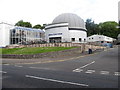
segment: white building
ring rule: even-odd
[[[78,16],[75,14],[67,13],[63,13],[65,14],[62,14],[58,16],[53,20],[52,24],[50,24],[46,25],[45,29],[45,33],[46,41],[50,43],[61,42],[65,42],[80,43],[85,43],[87,38],[87,33],[86,33],[87,31],[85,27],[85,23],[84,23],[83,19],[82,19]]]
[[[0,47],[5,47],[5,46],[10,44],[10,30],[14,28],[14,26],[3,22],[1,22],[0,25]]]
[[[1,22],[3,23],[0,23],[0,33],[1,31],[0,36],[1,36],[0,43],[0,47],[4,47],[11,44],[27,44],[38,43],[43,40],[44,40],[45,37],[44,36],[45,32],[43,30],[39,29],[28,28],[24,27],[20,27],[12,25],[5,23]]]
[[[114,41],[115,39],[107,36],[101,35],[94,35],[87,37],[87,42],[95,42],[106,43],[110,43]]]

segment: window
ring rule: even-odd
[[[89,39],[90,41],[90,38]]]
[[[86,42],[86,39],[84,39],[84,42]]]
[[[92,39],[94,39],[93,36]]]
[[[75,38],[71,38],[72,41],[75,41]]]
[[[79,38],[79,42],[83,41],[81,40],[83,39]]]

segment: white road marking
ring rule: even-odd
[[[84,70],[80,69],[77,69],[73,70],[73,72],[82,72]]]
[[[74,70],[72,71],[77,71],[78,69],[82,69],[96,62],[94,61],[81,67]]]
[[[88,70],[84,73],[90,73],[88,74],[93,73],[96,71],[94,70]]]
[[[9,64],[2,64],[5,65],[11,65]]]
[[[37,69],[48,70],[57,70],[55,69],[51,68],[39,67],[28,67],[30,68]]]
[[[100,71],[100,74],[108,75],[110,73],[107,71]]]
[[[2,71],[0,71],[0,73],[6,73],[8,72]]]
[[[109,71],[100,71],[100,74],[105,75],[110,75]],[[85,73],[91,74],[97,71],[93,70],[86,70],[88,71],[84,72]],[[78,68],[78,69],[73,70],[73,72],[83,72],[85,70],[81,69]],[[116,76],[120,76],[120,72],[114,72],[115,77]],[[112,73],[112,75],[113,75],[113,74]]]
[[[88,87],[90,85],[76,83],[65,81],[58,80],[45,78],[39,77],[34,76],[26,75],[26,77],[38,79],[49,81],[55,82],[64,83],[75,85],[84,86]]]
[[[50,68],[46,68],[36,67],[30,67],[28,68],[40,69],[48,69]]]
[[[96,62],[94,61],[81,67],[80,66],[80,70],[82,68],[84,68]]]
[[[22,67],[24,66],[14,65],[16,67]]]
[[[31,68],[37,68],[35,67],[28,67]]]
[[[120,76],[120,72],[115,72],[115,74],[113,75]]]

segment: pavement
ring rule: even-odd
[[[92,53],[94,54],[89,54],[81,55],[77,57],[70,57],[69,59],[67,58],[66,60],[56,61],[54,58],[54,61],[43,63],[33,63],[29,64],[25,63],[3,64],[2,66],[2,70],[0,73],[2,73],[2,79],[1,77],[2,83],[2,87],[3,89],[8,88],[113,88],[117,89],[120,88],[119,86],[119,82],[120,70],[118,69],[118,65],[120,62],[118,59],[118,48],[113,48],[108,50]]]

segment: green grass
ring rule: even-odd
[[[2,48],[0,48],[0,54],[2,54]]]
[[[31,47],[27,47],[25,48],[11,48],[13,49],[2,48],[2,54],[35,54],[47,52],[51,52],[65,50],[75,48],[77,47],[35,47],[29,48]]]

